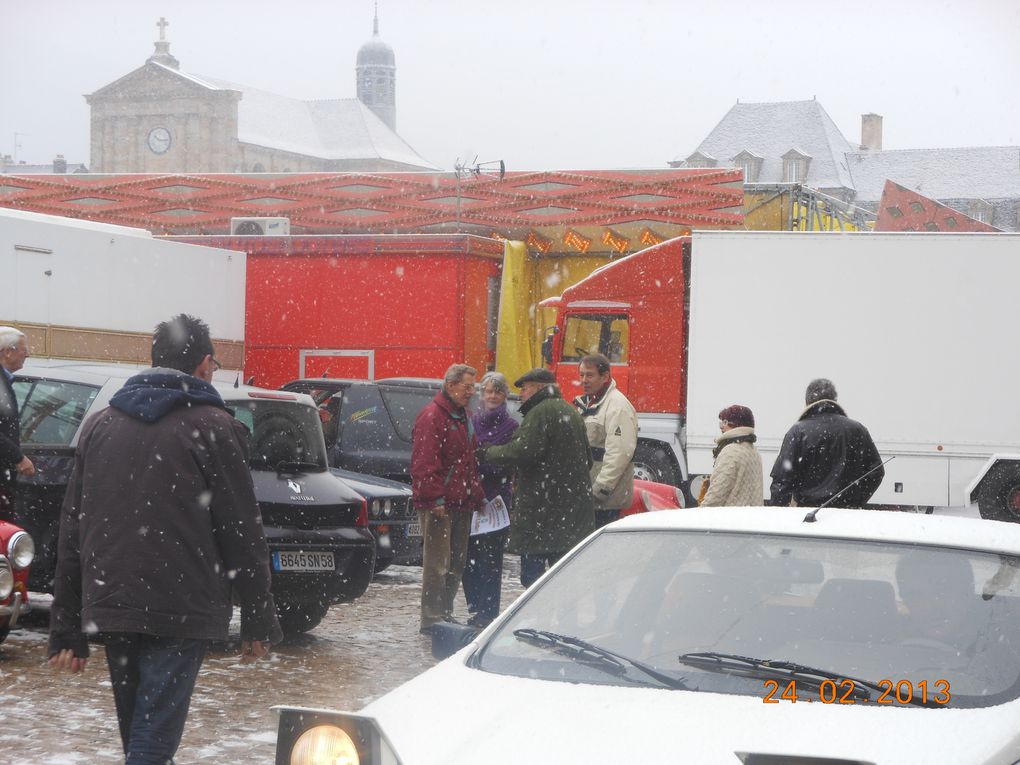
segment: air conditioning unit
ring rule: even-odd
[[[278,217],[238,217],[230,219],[230,235],[241,236],[253,235],[258,236],[290,236],[290,218]]]

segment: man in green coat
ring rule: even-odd
[[[509,443],[479,451],[485,462],[513,466],[517,471],[517,481],[513,496],[512,519],[508,552],[521,554],[521,583],[528,587],[572,547],[595,529],[594,513],[589,472],[592,465],[584,423],[574,407],[563,399],[551,371],[544,369],[533,369],[514,382],[521,392],[523,422]]]

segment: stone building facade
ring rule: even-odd
[[[420,156],[395,133],[395,68],[392,50],[379,39],[377,16],[374,36],[358,52],[357,91],[372,103],[355,98],[303,101],[206,76],[182,72],[165,39],[165,20],[160,21],[160,39],[144,65],[86,97],[91,111],[91,171],[100,173],[267,172],[421,171],[438,169]]]

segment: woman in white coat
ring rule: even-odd
[[[760,506],[764,505],[762,461],[755,446],[754,419],[752,411],[747,406],[733,405],[722,410],[719,414],[721,435],[715,438],[717,445],[713,453],[715,460],[707,491],[700,503],[701,506]]]

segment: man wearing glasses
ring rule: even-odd
[[[470,414],[466,408],[475,390],[476,370],[465,364],[454,364],[446,372],[442,389],[418,415],[412,433],[411,477],[413,497],[423,535],[423,576],[420,629],[421,634],[430,634],[433,624],[452,620],[453,602],[461,580],[466,560],[472,513],[484,505],[484,496],[475,455],[477,445]]]

